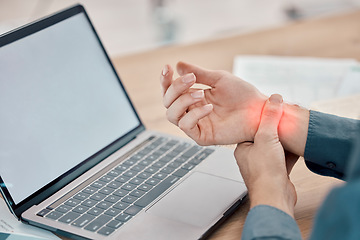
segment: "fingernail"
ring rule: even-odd
[[[209,111],[213,109],[213,105],[211,104],[206,104],[208,105],[204,105],[203,108],[204,110]]]
[[[195,76],[192,72],[191,74],[189,74],[183,77],[182,80],[184,83],[189,83],[194,81],[195,80]]]
[[[168,67],[169,66],[165,65],[162,71],[162,75],[165,76],[169,71]]]
[[[277,94],[272,94],[269,99],[269,102],[274,103],[275,103],[279,104],[283,102],[283,99],[281,95]]]
[[[192,93],[191,92],[191,96],[194,98],[203,98],[204,96],[204,91],[202,90],[198,90],[200,91],[196,91]]]

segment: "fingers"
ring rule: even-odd
[[[280,120],[282,116],[283,110],[282,102],[283,102],[282,96],[278,94],[273,94],[265,103],[261,117],[261,118],[258,130],[255,136],[258,140],[269,141],[276,139],[278,140],[278,127]]]
[[[164,96],[165,93],[167,89],[168,89],[172,82],[173,74],[174,73],[172,67],[169,65],[165,65],[161,73],[160,80],[162,92],[162,96]]]
[[[191,73],[180,77],[174,81],[172,83],[168,88],[165,93],[163,99],[164,107],[169,108],[171,104],[185,92],[195,83],[196,79],[194,74]]]
[[[193,139],[200,139],[200,130],[197,124],[198,124],[199,120],[210,114],[213,108],[213,104],[208,104],[203,106],[194,108],[187,113],[179,120],[178,125],[180,129],[184,131],[187,135]]]
[[[177,72],[178,72],[180,76],[182,76],[189,73],[194,73],[196,77],[197,81],[197,83],[200,83],[205,84],[209,86],[214,87],[216,83],[220,78],[221,76],[220,72],[216,71],[209,70],[190,64],[183,62],[178,62],[177,67]]]
[[[176,125],[178,125],[178,123],[180,119],[192,105],[203,100],[204,98],[204,91],[202,90],[199,90],[191,92],[182,95],[173,102],[166,112],[168,120],[172,123]]]

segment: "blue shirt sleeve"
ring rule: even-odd
[[[258,205],[251,209],[248,214],[244,226],[242,236],[242,240],[259,240],[263,239],[270,240],[281,240],[285,239],[292,240],[298,240],[302,239],[300,231],[296,222],[291,216],[284,212],[274,207],[266,205]]]
[[[316,111],[310,111],[310,115],[308,133],[304,156],[307,167],[312,171],[318,174],[328,176],[344,179],[347,166],[349,161],[349,157],[354,140],[357,134],[357,125],[359,121],[318,112]]]

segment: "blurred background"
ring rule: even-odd
[[[112,57],[134,53],[172,44],[184,44],[196,42],[206,39],[220,38],[236,34],[259,30],[278,26],[295,21],[352,11],[360,9],[360,0],[100,0],[83,0],[79,1],[71,0],[0,0],[0,34],[39,18],[47,15],[77,3],[84,5],[108,52]]]

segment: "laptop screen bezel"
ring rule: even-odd
[[[23,26],[4,34],[0,35],[0,48],[4,46],[47,28],[71,17],[78,14],[84,14],[101,48],[119,83],[119,85],[123,90],[139,122],[139,125],[130,131],[80,163],[65,173],[55,179],[20,202],[16,205],[3,180],[0,175],[0,184],[1,192],[5,199],[11,211],[20,219],[23,212],[32,206],[38,204],[56,192],[69,183],[94,166],[116,151],[134,138],[140,133],[145,130],[145,128],[132,103],[109,57],[84,8],[82,5],[76,5],[74,6],[39,20]],[[24,182],[28,180],[25,178]]]

